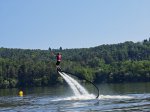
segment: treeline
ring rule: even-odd
[[[71,73],[77,76],[82,77],[97,83],[116,83],[129,82],[133,82],[142,81],[140,82],[150,81],[150,40],[145,39],[144,41],[135,43],[131,42],[128,42],[110,45],[103,45],[91,48],[73,49],[65,49],[63,50],[61,46],[60,49],[53,49],[49,48],[48,50],[40,50],[20,49],[0,48],[0,88],[26,87],[41,86],[48,86],[63,83],[63,79],[57,74],[55,66],[55,61],[56,63],[55,57],[51,55],[51,52],[61,52],[63,59],[61,65],[63,70]]]

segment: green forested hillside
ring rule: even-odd
[[[148,41],[147,39],[142,42],[134,43],[132,42],[128,42],[110,45],[103,45],[91,48],[73,49],[61,49],[63,48],[52,50],[49,47],[49,50],[40,50],[18,49],[4,48],[0,48],[0,88],[24,87],[39,86],[46,86],[63,83],[62,78],[57,74],[55,66],[55,61],[56,63],[55,57],[51,55],[51,51],[56,53],[61,52],[63,59],[61,65],[62,69],[73,74],[78,76],[83,77],[97,83],[103,83],[101,82],[112,83],[132,82],[143,81],[150,81],[150,38]]]

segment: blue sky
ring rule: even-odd
[[[35,49],[47,49],[50,47],[56,49],[61,46],[63,49],[68,48],[86,48],[93,47],[104,44],[112,44],[121,43],[127,41],[131,41],[136,42],[141,41],[150,37],[150,0],[0,0],[0,47],[12,48]]]

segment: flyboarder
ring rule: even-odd
[[[61,71],[60,64],[62,57],[63,56],[59,53],[56,54],[58,55],[56,55],[52,52],[53,55],[56,56],[56,61],[57,59],[56,65],[57,71]]]

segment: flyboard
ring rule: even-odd
[[[99,96],[99,90],[97,86],[92,82],[84,78],[78,76],[79,79],[87,81],[87,82],[92,84],[96,89],[97,90],[97,94],[96,98],[100,97]],[[59,68],[61,67],[59,66],[56,67],[58,74],[59,72],[63,73],[63,72],[70,75],[77,77],[77,76],[74,75],[67,72],[61,70],[63,69]]]

